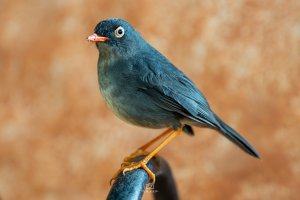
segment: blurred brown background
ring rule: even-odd
[[[78,199],[104,199],[109,191],[109,180],[121,163],[122,158],[162,131],[139,128],[125,123],[115,117],[107,108],[98,89],[96,67],[98,53],[94,45],[85,40],[99,21],[111,17],[119,17],[127,20],[137,28],[147,40],[187,74],[205,94],[212,108],[225,120],[249,140],[261,154],[262,160],[257,160],[245,154],[213,130],[197,129],[195,138],[182,135],[161,152],[171,165],[176,178],[181,199],[299,199],[300,178],[300,83],[300,1],[271,0],[203,1],[110,1],[58,1],[16,1],[1,0],[0,12],[0,195],[2,199],[16,200],[29,199],[33,200]],[[151,199],[151,194],[146,194],[144,199]]]

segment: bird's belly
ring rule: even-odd
[[[179,122],[173,114],[166,111],[159,107],[155,104],[153,102],[147,95],[137,91],[133,91],[127,88],[122,90],[114,90],[114,87],[108,86],[101,90],[103,96],[108,106],[114,113],[117,116],[121,119],[129,123],[139,126],[151,128],[161,128],[177,126]]]

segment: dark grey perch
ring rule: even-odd
[[[115,181],[112,186],[107,198],[107,200],[141,200],[144,193],[149,182],[149,177],[147,173],[142,169],[138,169],[126,173],[125,176],[121,173]],[[152,192],[155,200],[178,200],[178,195],[175,182],[172,174],[171,169],[168,164],[163,158],[157,156],[150,160],[147,165],[150,170],[154,172],[156,176],[156,180],[154,188],[148,188],[148,192]],[[139,156],[132,161],[139,161],[145,156]]]

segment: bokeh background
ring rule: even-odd
[[[118,168],[123,157],[162,131],[139,128],[125,123],[115,117],[107,108],[98,90],[96,67],[98,53],[94,45],[86,41],[86,37],[93,32],[94,26],[101,20],[112,17],[119,17],[127,20],[154,46],[169,58],[172,62],[186,73],[205,94],[212,108],[225,120],[249,140],[261,154],[262,160],[257,160],[245,154],[213,130],[196,129],[196,137],[190,137],[183,134],[160,153],[169,161],[176,178],[179,192],[182,199],[234,199],[300,199],[300,83],[300,0],[247,0],[225,1],[196,0],[184,1],[132,1],[85,1],[81,0],[71,1],[41,1],[1,0],[0,5],[0,195],[3,200],[8,200],[104,199],[109,192],[109,180]],[[146,193],[143,199],[151,199],[151,194]]]

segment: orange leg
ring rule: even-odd
[[[170,128],[168,129],[159,135],[148,142],[142,146],[137,149],[144,151],[154,143],[159,140],[163,137],[170,133],[170,132],[174,129]]]
[[[162,133],[145,144],[137,149],[138,150],[134,152],[128,156],[129,157],[124,158],[124,161],[121,166],[124,165],[126,165],[130,160],[139,156],[149,155],[148,154],[150,153],[146,151],[149,147],[153,145],[154,143],[170,133],[170,132],[174,129],[170,128],[166,130]]]
[[[181,133],[182,129],[183,128],[178,128],[178,129],[174,131],[167,137],[163,140],[163,142],[150,153],[140,161],[138,162],[128,162],[130,161],[126,159],[124,160],[125,162],[121,165],[121,169],[119,170],[117,175],[121,172],[123,172],[124,175],[127,172],[140,168],[142,168],[147,172],[149,176],[152,180],[152,184],[156,183],[155,182],[155,174],[150,170],[149,170],[147,166],[146,166],[150,159],[152,158],[164,147]],[[170,129],[168,129],[168,130],[156,138],[155,138],[140,148],[142,148],[146,147],[146,148],[169,132]],[[111,181],[115,179],[116,176],[115,175]]]

